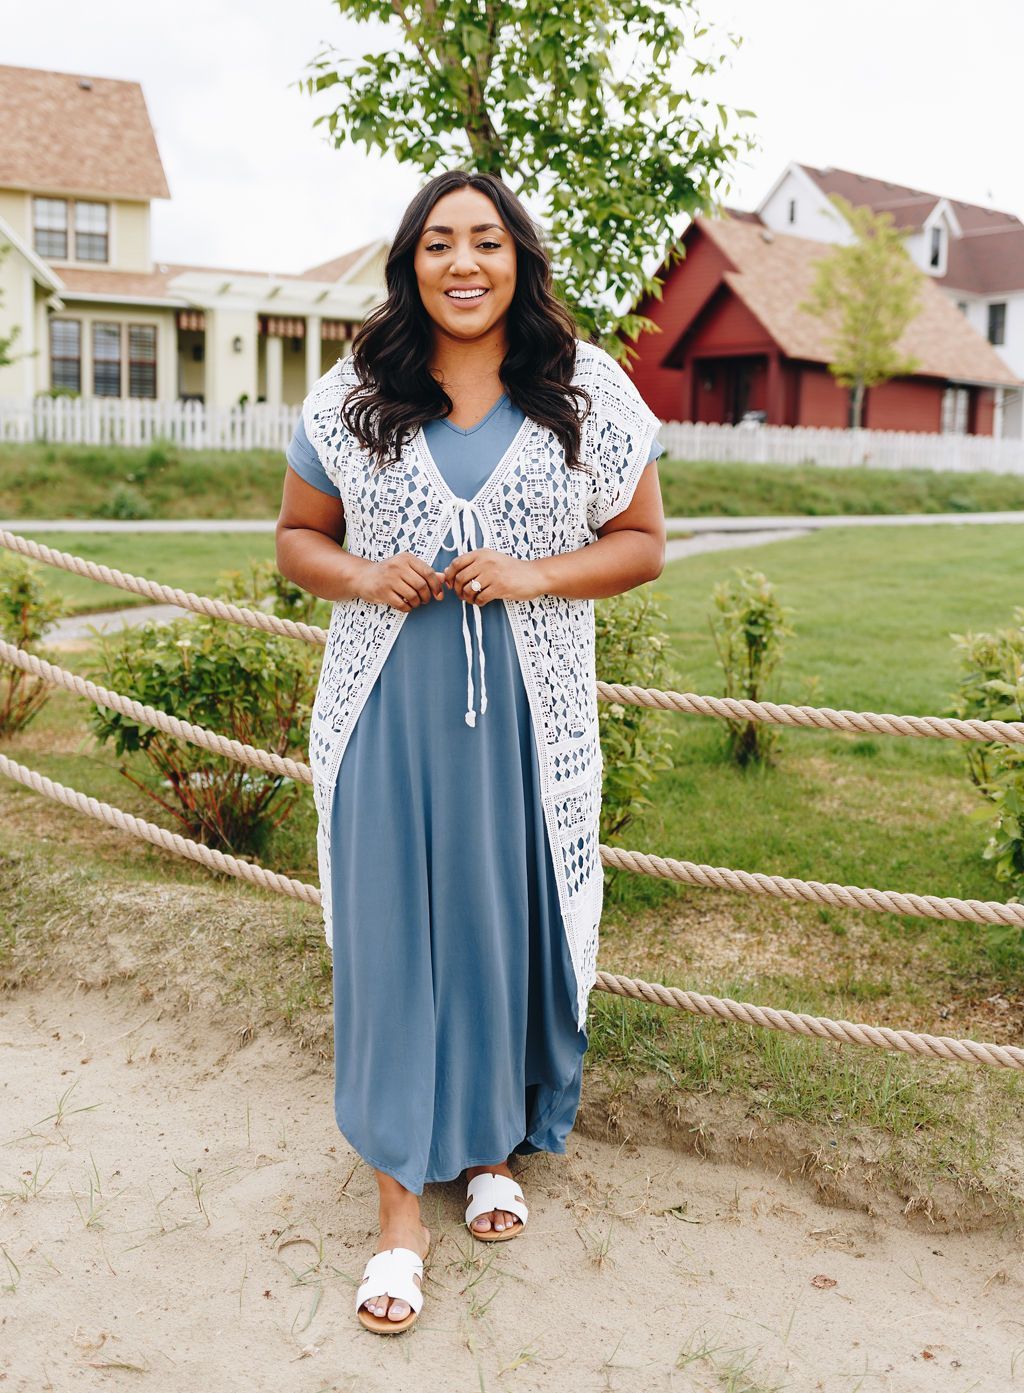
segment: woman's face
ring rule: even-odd
[[[516,285],[516,245],[490,197],[469,186],[446,193],[435,203],[426,220],[416,248],[414,266],[423,303],[438,331],[450,337],[464,341],[477,339],[498,329],[502,333]],[[483,290],[482,294],[459,296],[449,292]]]

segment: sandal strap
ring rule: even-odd
[[[469,1200],[465,1215],[465,1221],[468,1226],[482,1214],[497,1210],[514,1213],[525,1225],[529,1212],[518,1183],[513,1179],[502,1174],[484,1171],[477,1174],[469,1181],[467,1192]]]
[[[423,1275],[423,1259],[412,1249],[397,1247],[376,1253],[367,1261],[363,1276],[363,1280],[356,1293],[356,1310],[371,1296],[386,1295],[406,1302],[413,1312],[419,1312],[423,1304],[423,1292],[413,1277]]]

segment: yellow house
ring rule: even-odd
[[[21,401],[58,387],[88,397],[202,401],[212,406],[232,406],[241,401],[298,404],[321,373],[348,350],[355,328],[384,297],[387,243],[381,239],[298,274],[277,274],[154,262],[150,250],[150,203],[170,194],[141,87],[133,82],[0,65],[0,340],[18,328],[11,364],[0,366],[0,400]]]

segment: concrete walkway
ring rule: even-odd
[[[987,523],[1024,523],[1024,512],[864,515],[667,518],[667,531],[691,531],[697,535],[666,542],[666,563],[708,552],[763,545],[789,540],[826,527]],[[138,522],[113,522],[105,520],[68,520],[60,521],[0,522],[0,527],[27,535],[49,531],[93,533],[120,532],[268,533],[274,530],[274,521],[173,520]],[[90,638],[92,629],[108,632],[148,621],[167,622],[191,612],[172,605],[146,605],[70,617],[56,622],[45,634],[47,641],[56,644]]]
[[[1024,511],[995,511],[991,512],[842,515],[797,515],[670,517],[665,520],[669,531],[691,531],[699,533],[721,533],[794,530],[801,532],[831,527],[931,525],[942,524],[966,525],[1024,524]],[[131,521],[91,520],[0,520],[0,528],[30,536],[40,532],[118,533],[135,534],[154,532],[273,533],[275,520],[203,520],[199,519]]]
[[[138,606],[69,617],[55,622],[45,633],[46,642],[57,644],[90,638],[94,629],[105,633],[153,620],[162,623],[193,613],[173,605],[155,604]],[[806,530],[789,529],[751,533],[709,534],[666,542],[666,563],[688,556],[713,551],[754,546],[776,541],[784,541],[805,534]]]

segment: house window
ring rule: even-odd
[[[93,367],[93,392],[95,396],[119,397],[121,393],[121,325],[117,323],[105,323],[95,322],[92,327]]]
[[[988,341],[994,345],[1003,345],[1005,341],[1006,302],[988,304]]]
[[[75,201],[75,258],[80,261],[108,262],[109,258],[109,207],[107,203],[87,201]]]
[[[790,199],[788,206],[788,221],[791,225],[796,222],[796,199]]]
[[[69,388],[77,392],[81,390],[81,321],[51,319],[50,326],[51,386]]]
[[[38,256],[65,261],[68,255],[68,210],[67,199],[33,198],[34,248]]]
[[[937,269],[940,264],[942,245],[942,228],[939,226],[932,226],[931,232],[930,266]]]
[[[969,402],[969,388],[948,386],[943,394],[941,416],[941,429],[943,433],[967,434]]]
[[[156,348],[157,330],[155,325],[128,325],[129,396],[133,398],[156,398]]]

